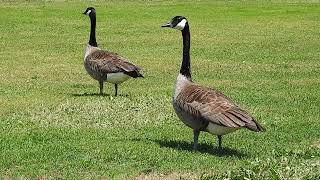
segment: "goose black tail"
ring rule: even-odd
[[[135,78],[141,77],[144,78],[144,76],[138,71],[129,71],[131,72],[126,72],[124,73],[130,76],[130,77]]]
[[[256,132],[264,132],[267,130],[259,124],[254,120],[252,120],[252,123],[249,123],[245,125],[248,129]]]

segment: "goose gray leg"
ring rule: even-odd
[[[218,141],[219,147],[218,147],[220,151],[222,148],[222,135],[218,135]]]
[[[193,150],[196,151],[197,151],[198,141],[198,139],[200,132],[199,130],[193,130],[194,136],[194,143]]]
[[[119,85],[115,84],[115,96],[117,96],[118,86]]]
[[[103,86],[104,82],[103,81],[99,81],[100,89],[100,95],[103,95]]]

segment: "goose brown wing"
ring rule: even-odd
[[[131,75],[140,77],[142,76],[139,72],[140,68],[131,63],[126,59],[115,53],[101,50],[99,50],[94,52],[88,57],[86,57],[91,59],[90,61],[96,68],[100,69],[100,72],[105,73],[113,73],[122,72],[127,74],[131,76]]]
[[[256,122],[249,113],[239,107],[230,99],[218,91],[193,84],[185,86],[178,96],[177,99],[180,108],[192,115],[198,119],[204,120],[221,126],[233,128],[246,127],[251,130],[256,131],[263,131],[263,128],[259,125]]]

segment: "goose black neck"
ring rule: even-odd
[[[91,13],[89,17],[90,17],[91,23],[90,36],[89,45],[96,47],[98,46],[96,40],[96,15],[94,11],[93,13]]]
[[[183,30],[182,29],[183,45],[183,58],[180,70],[180,73],[190,79],[191,79],[190,64],[190,37],[189,26],[187,22],[186,24]]]

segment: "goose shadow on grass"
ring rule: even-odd
[[[217,147],[211,146],[213,145],[199,143],[197,152],[210,154],[213,155],[221,157],[228,156],[234,156],[238,158],[244,158],[249,156],[248,154],[235,149],[233,149],[226,147],[222,147],[222,149],[220,149]],[[180,150],[186,151],[193,152],[193,144],[189,142],[184,141],[172,140],[150,140],[157,143],[161,146],[159,147],[165,147]]]
[[[94,96],[100,97],[98,96],[105,97],[111,97],[109,96],[116,97],[129,97],[129,95],[127,94],[119,94],[116,96],[109,94],[103,93],[105,94],[100,95],[100,93],[74,93],[70,94],[71,96],[78,97]]]

